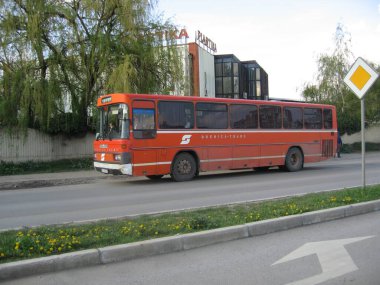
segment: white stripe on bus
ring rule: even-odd
[[[334,129],[328,130],[284,130],[280,129],[274,130],[264,130],[260,129],[256,130],[245,130],[241,129],[231,130],[220,130],[216,129],[204,130],[178,129],[180,130],[157,130],[158,135],[159,134],[170,134],[187,133],[193,134],[218,133],[301,133],[337,133],[337,130],[332,130]]]
[[[280,158],[285,159],[286,155],[282,155],[278,156],[267,156],[247,157],[232,158],[218,159],[210,159],[200,160],[201,163],[220,162],[227,161],[252,160],[267,159],[273,159]],[[173,162],[167,161],[166,162],[162,162],[144,163],[133,164],[134,167],[153,166],[162,165],[169,165]],[[321,154],[310,154],[304,156],[311,157],[320,157],[323,155]]]

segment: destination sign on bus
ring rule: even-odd
[[[101,101],[103,103],[110,103],[112,101],[112,97],[104,97],[106,98],[102,98]]]

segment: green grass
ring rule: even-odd
[[[0,176],[5,175],[32,174],[30,173],[46,173],[67,171],[84,170],[88,170],[93,169],[93,158],[82,158],[80,159],[69,159],[53,161],[46,162],[40,161],[31,161],[19,163],[6,162],[2,161],[0,163]]]
[[[141,216],[136,218],[116,221],[107,221],[82,225],[58,226],[45,226],[34,228],[27,228],[17,231],[0,232],[0,263],[4,263],[23,259],[47,256],[86,249],[96,248],[169,236],[225,227],[308,212],[373,200],[380,199],[380,184],[365,189],[357,188],[329,192],[310,194],[291,198],[218,207],[158,215]]]

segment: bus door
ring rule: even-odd
[[[133,171],[133,175],[155,175],[157,170],[157,150],[155,147],[155,139],[157,134],[155,118],[155,105],[154,101],[148,100],[134,100],[132,104],[132,122],[133,136],[132,153]]]

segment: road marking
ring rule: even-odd
[[[316,285],[336,277],[344,275],[350,272],[358,270],[358,268],[347,251],[344,246],[353,243],[375,237],[373,236],[362,237],[345,239],[326,241],[307,243],[276,262],[272,264],[272,266],[314,254],[317,254],[322,270],[320,274],[294,282],[288,283],[285,285]]]

